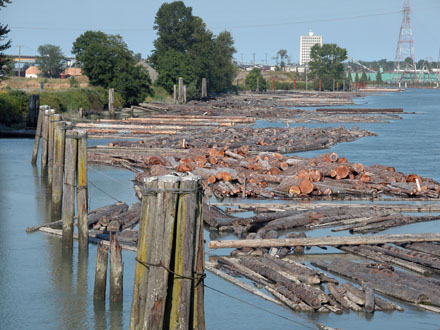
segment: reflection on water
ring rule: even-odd
[[[51,199],[48,193],[46,177],[40,175],[38,167],[31,167],[30,160],[33,144],[33,140],[0,139],[0,329],[128,329],[135,264],[133,252],[123,250],[124,272],[124,298],[122,303],[99,302],[93,301],[93,286],[97,247],[91,244],[88,252],[79,252],[75,242],[73,250],[62,250],[60,239],[40,232],[27,234],[25,228],[60,219],[60,215],[51,210]],[[366,124],[362,127],[378,132],[380,137],[368,137],[355,142],[337,145],[333,150],[355,162],[391,164],[401,171],[418,173],[440,179],[438,142],[440,138],[440,91],[410,91],[390,95],[370,96],[365,99],[371,107],[404,107],[406,111],[415,111],[416,115],[405,115],[403,120],[387,124]],[[204,293],[207,329],[261,329],[302,328],[292,322],[263,312],[207,289]],[[351,313],[340,316],[332,314],[302,314],[306,318],[312,318],[325,325],[346,329],[371,329],[384,328],[415,329],[432,329],[440,325],[440,315],[429,312],[420,311],[415,307],[403,304],[406,309],[405,313],[376,313],[369,318],[362,314]],[[97,166],[89,174],[89,178],[100,188],[129,203],[136,202],[130,180],[134,176],[128,171]],[[305,321],[287,310],[255,297],[209,273],[205,284],[291,319]],[[97,208],[115,202],[98,190],[90,186],[90,209]],[[426,223],[419,226],[401,230],[415,230],[432,231],[432,224]],[[218,239],[218,234],[205,232],[205,240]],[[216,251],[207,251],[207,258],[211,253],[228,254],[228,250]],[[315,232],[321,236],[326,232]],[[117,181],[126,183],[117,185]],[[109,180],[108,175],[116,181]]]

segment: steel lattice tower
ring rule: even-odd
[[[410,0],[405,0],[403,8],[403,17],[399,35],[398,43],[396,52],[394,72],[394,80],[399,81],[406,80],[404,81],[412,80],[416,79],[416,65],[414,53],[414,44],[412,36],[412,32],[410,16],[411,9],[410,6]],[[411,59],[411,63],[407,59]],[[399,73],[401,73],[400,78]]]

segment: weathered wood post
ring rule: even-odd
[[[170,175],[146,179],[142,208],[137,257],[132,308],[130,322],[130,329],[189,329],[190,325],[194,329],[204,330],[203,306],[198,305],[203,302],[203,292],[200,288],[203,280],[203,244],[200,244],[201,222],[201,178],[191,175],[185,176]]]
[[[42,129],[41,140],[42,138],[41,147],[41,173],[44,174],[47,168],[48,152],[49,125],[50,110],[45,110],[44,112],[44,116],[42,125]]]
[[[111,118],[114,118],[115,113],[114,112],[114,90],[115,89],[111,88],[109,90],[109,105],[108,103],[109,114]]]
[[[115,302],[119,302],[123,300],[123,271],[122,256],[121,252],[122,248],[119,244],[117,237],[115,235],[111,235],[110,238],[110,301]]]
[[[28,112],[26,123],[27,127],[36,127],[38,124],[38,120],[40,108],[40,98],[38,94],[36,95],[29,95]]]
[[[186,104],[187,100],[187,87],[185,84],[183,87],[183,104]]]
[[[181,104],[183,103],[184,93],[183,79],[184,78],[180,77],[178,79],[178,103]]]
[[[88,164],[87,159],[87,130],[77,130],[78,145],[77,168],[78,175],[77,176],[77,204],[78,226],[78,241],[80,249],[88,249],[88,224],[87,220],[88,208],[88,173],[87,168]]]
[[[198,304],[195,304],[194,293],[195,295],[196,284],[200,284],[195,271],[196,267],[198,254],[195,248],[200,248],[197,243],[199,239],[198,235],[200,230],[198,222],[200,217],[201,209],[199,191],[201,182],[199,177],[190,174],[181,178],[180,190],[177,214],[174,266],[173,283],[171,310],[169,329],[189,329],[195,314],[191,315],[192,304],[198,312]]]
[[[63,223],[62,228],[62,244],[64,248],[73,248],[74,219],[75,193],[76,176],[77,154],[77,132],[70,130],[66,132],[65,145],[65,167],[64,190],[64,194],[62,216]]]
[[[79,111],[79,118],[82,119],[84,115],[83,110],[83,108],[80,108]]]
[[[44,119],[44,115],[46,108],[44,107],[40,107],[38,114],[38,116],[37,127],[35,136],[34,145],[31,163],[35,165],[37,160],[38,152],[40,141],[42,134],[42,127]]]
[[[201,98],[203,99],[207,98],[207,83],[206,78],[202,78],[201,94]]]
[[[53,168],[52,191],[52,207],[54,214],[61,215],[62,204],[63,190],[63,180],[64,166],[65,144],[65,138],[66,126],[70,124],[65,122],[59,121],[55,123],[54,140],[54,161]]]
[[[48,170],[48,186],[51,191],[52,185],[53,172],[54,152],[54,136],[55,124],[62,119],[60,114],[51,114],[49,124],[49,131],[48,152],[48,160],[47,164]]]
[[[175,83],[173,86],[173,104],[176,104],[177,102],[177,88]]]
[[[108,247],[103,246],[102,242],[97,245],[97,254],[95,274],[94,291],[94,300],[105,300],[106,288],[107,271],[108,265]]]

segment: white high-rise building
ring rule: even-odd
[[[322,46],[323,42],[322,41],[322,36],[318,36],[316,35],[311,31],[309,31],[309,34],[305,36],[304,35],[300,36],[300,56],[299,63],[300,65],[304,65],[308,63],[310,61],[310,57],[311,49],[315,44],[319,44]]]

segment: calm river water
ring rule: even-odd
[[[93,302],[93,286],[96,255],[96,246],[91,245],[88,255],[80,255],[75,248],[72,256],[61,249],[61,239],[38,232],[29,234],[25,232],[26,227],[51,222],[50,205],[45,179],[40,177],[39,170],[30,165],[33,140],[19,139],[0,139],[0,329],[127,329],[130,311],[135,253],[123,251],[124,269],[124,300],[122,304],[97,304]],[[413,114],[403,115],[403,120],[397,120],[387,124],[361,124],[357,126],[372,130],[380,135],[336,146],[332,150],[354,162],[388,164],[405,173],[414,173],[440,180],[440,90],[409,90],[402,93],[393,93],[370,96],[356,101],[361,107],[402,107]],[[415,307],[401,303],[406,308],[405,312],[384,313],[378,312],[368,318],[363,314],[352,313],[341,315],[299,315],[260,299],[208,273],[206,284],[221,291],[272,312],[276,315],[255,308],[209,289],[205,290],[207,329],[315,329],[310,318],[329,326],[344,329],[435,329],[440,327],[440,315],[419,310]],[[113,198],[131,203],[136,201],[130,181],[134,175],[124,170],[90,165],[89,180],[96,186],[90,185],[90,209],[97,208],[114,202]],[[438,221],[391,230],[386,232],[438,232]],[[307,157],[328,151],[320,151],[301,154]],[[329,235],[327,231],[315,231],[311,235]],[[210,253],[226,253],[223,251],[206,251]],[[206,231],[206,240],[211,237]],[[257,125],[267,125],[263,121]],[[109,192],[111,197],[101,191]]]

